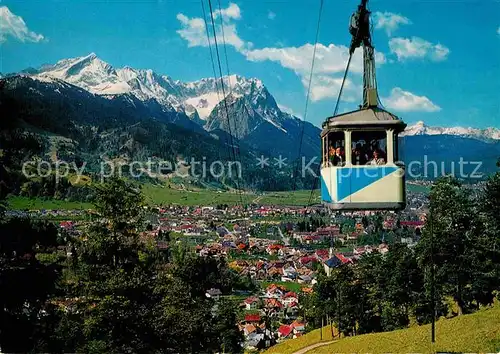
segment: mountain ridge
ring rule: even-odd
[[[190,82],[175,80],[168,76],[159,74],[150,69],[135,69],[128,66],[116,68],[99,58],[94,52],[85,56],[60,60],[52,65],[44,65],[38,69],[25,70],[22,74],[37,80],[59,79],[86,90],[91,93],[112,99],[124,95],[131,95],[138,99],[151,105],[156,101],[165,113],[177,113],[185,116],[198,126],[210,133],[213,129],[221,129],[255,148],[259,148],[259,142],[263,137],[256,137],[254,132],[265,131],[267,140],[298,144],[299,134],[298,126],[303,124],[307,126],[306,132],[315,136],[319,135],[319,128],[292,115],[281,111],[273,96],[267,89],[261,80],[254,78],[247,78],[237,75],[224,76],[222,79],[206,78]],[[313,139],[305,139],[304,151],[307,156],[314,156],[319,149],[319,143]],[[240,107],[246,107],[253,119],[248,119],[235,110],[225,112],[226,106],[233,106],[240,99]],[[289,150],[276,147],[272,149],[289,157],[293,156]],[[188,126],[184,119],[179,118],[182,126]],[[225,88],[223,98],[222,83]],[[284,128],[284,124],[288,126],[290,131]],[[228,125],[228,117],[232,124]],[[244,128],[239,127],[244,123]]]
[[[493,127],[484,128],[484,129],[469,127],[462,127],[458,126],[452,127],[432,127],[425,124],[424,121],[419,121],[413,125],[409,125],[401,135],[402,136],[432,135],[452,135],[473,138],[481,140],[500,140],[500,129]]]
[[[69,163],[86,161],[93,171],[98,171],[102,162],[115,158],[147,162],[149,157],[173,162],[192,157],[199,160],[206,156],[208,164],[216,160],[232,160],[228,149],[234,143],[245,172],[245,179],[250,189],[261,190],[286,190],[293,187],[292,169],[298,157],[298,138],[303,136],[302,155],[306,164],[314,158],[317,164],[320,151],[319,129],[311,124],[302,125],[300,120],[281,112],[281,130],[263,118],[273,106],[274,99],[268,103],[262,95],[260,103],[251,101],[252,96],[231,97],[227,102],[229,113],[234,112],[234,122],[247,131],[232,133],[245,135],[245,139],[233,142],[224,129],[216,124],[208,132],[181,112],[167,110],[154,99],[142,101],[132,94],[98,95],[60,79],[45,77],[32,78],[26,75],[8,76],[0,80],[1,136],[15,129],[34,133],[41,137],[45,147],[41,155],[53,160],[54,150],[58,159]],[[482,141],[476,139],[450,135],[412,135],[401,138],[402,159],[408,166],[408,178],[426,179],[426,169],[434,165],[439,166],[439,173],[451,173],[460,159],[467,161],[467,173],[471,174],[475,169],[476,163],[481,163],[480,173],[487,174],[496,171],[496,162],[500,152],[500,140]],[[210,119],[219,124],[225,116],[225,104],[220,103]],[[306,173],[306,179],[299,178],[298,188],[310,188],[313,184],[313,176]],[[270,159],[270,168],[259,167],[257,157]],[[273,163],[279,158],[285,158],[286,167],[282,170]],[[223,179],[216,182],[227,185],[232,182]],[[255,119],[260,124],[253,124],[250,119]],[[59,136],[55,139],[48,136]]]
[[[275,127],[269,138],[278,137],[287,132],[283,125],[285,121],[289,125],[295,125],[294,121],[302,121],[298,117],[282,111],[272,95],[259,78],[246,78],[236,74],[225,76],[221,79],[207,78],[189,82],[183,82],[158,73],[150,69],[136,69],[127,65],[121,68],[116,68],[101,59],[94,52],[84,56],[59,60],[54,64],[44,64],[39,69],[27,68],[20,73],[42,80],[48,77],[57,78],[87,90],[92,93],[108,97],[125,94],[132,94],[141,101],[156,100],[165,111],[183,113],[192,121],[209,132],[213,129],[222,129],[229,132],[224,104],[232,105],[239,98],[244,97],[247,104],[239,106],[250,108],[257,114],[256,119],[250,120],[252,124],[242,129],[234,127],[233,131],[242,131],[246,133],[235,136],[239,139],[254,140],[246,135],[258,130],[259,125],[269,123]],[[426,125],[422,120],[410,126],[400,136],[431,135],[445,134],[472,138],[484,141],[500,140],[500,129],[495,127],[481,129],[469,127],[436,127]],[[304,122],[308,127],[307,131],[312,131],[316,128],[319,135],[320,128],[308,122]],[[226,97],[222,97],[221,80],[226,88]]]
[[[262,81],[256,78],[248,79],[238,75],[224,76],[222,80],[227,88],[224,100],[220,91],[221,79],[204,78],[197,81],[183,82],[147,69],[135,69],[129,66],[117,69],[98,58],[94,52],[86,56],[61,60],[54,64],[44,65],[38,69],[29,68],[17,76],[30,78],[34,82],[23,82],[24,89],[40,96],[36,81],[55,84],[44,91],[45,100],[61,101],[61,93],[66,85],[72,85],[75,89],[67,91],[73,95],[80,90],[90,95],[114,102],[113,111],[117,117],[139,116],[143,119],[153,119],[170,124],[174,124],[203,135],[217,139],[226,146],[232,145],[238,149],[240,145],[253,154],[263,152],[275,157],[284,156],[290,163],[298,157],[300,145],[300,154],[307,158],[317,157],[321,151],[319,138],[320,128],[302,120],[282,110]],[[472,145],[474,140],[484,143],[500,143],[500,132],[498,128],[481,129],[456,127],[451,128],[431,127],[421,121],[409,126],[401,136],[411,138],[407,155],[413,160],[418,159],[424,146],[427,154],[432,154],[434,149],[443,150],[440,146],[440,140],[445,141],[446,161],[458,155],[452,151],[461,143],[455,139],[446,139],[447,135],[461,138],[471,151],[476,151],[487,159],[489,167],[493,158],[490,153],[496,154],[497,148],[490,148],[481,144]],[[236,141],[227,138],[230,131]],[[94,124],[93,117],[88,117],[90,124]],[[68,124],[69,129],[76,129]],[[438,154],[439,159],[445,158]],[[50,124],[55,124],[49,119]]]

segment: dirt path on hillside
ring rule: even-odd
[[[263,196],[261,195],[257,196],[252,202],[253,204],[257,204]]]
[[[301,350],[295,352],[292,354],[304,354],[316,348],[331,344],[332,343],[336,342],[338,340],[331,340],[333,341],[321,342],[317,343],[301,349]]]

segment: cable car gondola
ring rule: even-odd
[[[351,18],[349,31],[352,35],[349,59],[344,77],[345,81],[352,55],[357,47],[363,46],[363,64],[364,68],[363,85],[363,103],[358,110],[337,115],[338,104],[342,92],[343,82],[334,115],[326,119],[322,126],[321,138],[322,146],[321,183],[321,198],[323,203],[334,210],[400,210],[406,207],[405,177],[405,167],[398,159],[398,134],[404,130],[406,125],[400,118],[379,106],[375,73],[375,57],[371,39],[369,17],[370,13],[367,8],[367,0],[363,0]]]

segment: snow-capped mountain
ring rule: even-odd
[[[399,135],[404,136],[429,135],[452,135],[473,138],[481,140],[500,140],[500,129],[492,127],[484,129],[481,129],[469,127],[468,128],[462,127],[430,127],[426,125],[423,121],[420,121],[415,124],[408,126],[403,133]]]
[[[186,83],[178,83],[182,90],[183,104],[186,114],[191,117],[193,114],[197,114],[200,120],[206,121],[216,106],[223,103],[222,85],[221,80],[216,80],[213,78],[205,78],[198,81]],[[226,102],[232,102],[241,97],[247,97],[256,105],[260,97],[264,97],[270,95],[261,80],[253,78],[249,79],[236,75],[224,76],[222,80],[224,84],[224,92],[226,95]],[[274,112],[277,113],[270,119],[278,120],[279,116],[278,112]]]
[[[267,89],[260,79],[252,78],[245,78],[237,75],[225,76],[223,80],[226,98],[223,97],[221,80],[206,78],[191,82],[182,82],[157,73],[149,69],[137,69],[129,67],[115,68],[92,53],[86,56],[61,60],[53,65],[45,65],[38,69],[29,68],[23,71],[22,75],[26,75],[38,80],[58,79],[74,85],[92,93],[111,99],[133,97],[143,102],[148,106],[166,113],[175,113],[185,127],[187,119],[209,132],[219,130],[230,132],[239,139],[257,147],[264,144],[272,148],[277,141],[289,146],[296,145],[300,132],[301,120],[281,110],[271,93]],[[421,122],[408,127],[402,135],[410,136],[446,134],[488,141],[500,140],[500,129],[496,128],[481,129],[456,127],[452,128],[430,127]],[[312,154],[319,149],[317,139],[319,129],[306,122],[306,134],[310,135],[305,140],[309,146],[303,147]],[[226,111],[226,105],[230,115],[231,127],[229,127]]]
[[[35,78],[51,77],[60,79],[85,89],[95,94],[104,95],[113,95],[129,93],[142,100],[154,99],[166,108],[184,112],[192,119],[206,120],[215,107],[223,98],[221,81],[213,78],[206,78],[198,81],[185,83],[178,80],[174,80],[168,76],[158,74],[151,70],[135,69],[127,66],[117,69],[100,59],[92,52],[88,56],[62,60],[53,65],[45,65],[33,74]],[[226,96],[231,94],[233,98],[252,95],[252,99],[256,105],[260,99],[269,95],[262,82],[257,79],[248,79],[235,75],[223,77]],[[278,111],[273,106],[273,110],[264,114],[266,119],[273,120],[273,114],[277,115]]]
[[[45,65],[38,69],[27,69],[21,74],[37,80],[57,79],[69,83],[92,93],[110,99],[131,96],[150,105],[159,105],[164,113],[174,112],[181,114],[209,132],[220,130],[232,133],[235,137],[257,148],[264,139],[269,144],[280,141],[289,146],[297,145],[300,132],[301,121],[292,115],[281,111],[273,97],[261,80],[254,78],[246,78],[236,75],[226,76],[221,79],[207,78],[191,82],[182,82],[165,75],[158,74],[151,70],[136,69],[131,67],[115,68],[92,53],[86,56],[61,60],[53,65]],[[315,154],[319,148],[317,139],[306,138],[304,150],[311,154]],[[319,129],[308,122],[305,131],[313,137],[319,136]],[[232,128],[227,123],[226,106],[229,112]]]
[[[81,153],[96,156],[110,152],[143,158],[151,154],[155,156],[185,156],[208,156],[219,158],[227,153],[227,145],[233,143],[224,132],[228,132],[226,105],[230,115],[231,132],[239,141],[239,150],[253,163],[254,155],[275,157],[282,156],[289,162],[297,158],[299,144],[302,156],[315,157],[321,150],[319,137],[320,129],[281,110],[272,95],[260,80],[234,76],[224,77],[227,99],[221,100],[220,80],[208,79],[185,83],[149,70],[139,70],[128,67],[116,69],[93,55],[64,61],[37,69],[29,68],[18,74],[10,74],[1,79],[0,102],[7,104],[3,108],[24,127],[31,127],[73,140]],[[457,161],[461,158],[471,161],[482,161],[486,172],[496,171],[496,162],[500,152],[500,133],[498,128],[481,129],[467,128],[442,128],[426,126],[422,121],[407,128],[404,149],[404,161],[420,161],[425,155],[432,161]]]
[[[176,89],[175,84],[168,76],[162,76],[155,73],[151,70],[138,70],[127,67],[116,69],[109,64],[101,60],[93,53],[86,56],[70,59],[64,59],[58,62],[54,65],[46,65],[40,68],[34,76],[36,78],[58,78],[95,94],[112,96],[129,93],[143,101],[151,99],[155,99],[168,110],[177,110],[182,105],[176,97],[178,93]]]

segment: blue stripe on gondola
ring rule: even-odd
[[[398,167],[384,166],[379,167],[371,166],[366,167],[352,168],[342,168],[337,170],[337,193],[339,201],[355,193],[373,183],[396,171]]]
[[[322,201],[327,202],[332,202],[332,197],[331,199],[330,193],[326,184],[324,180],[323,176],[320,176],[321,184],[321,197]]]

